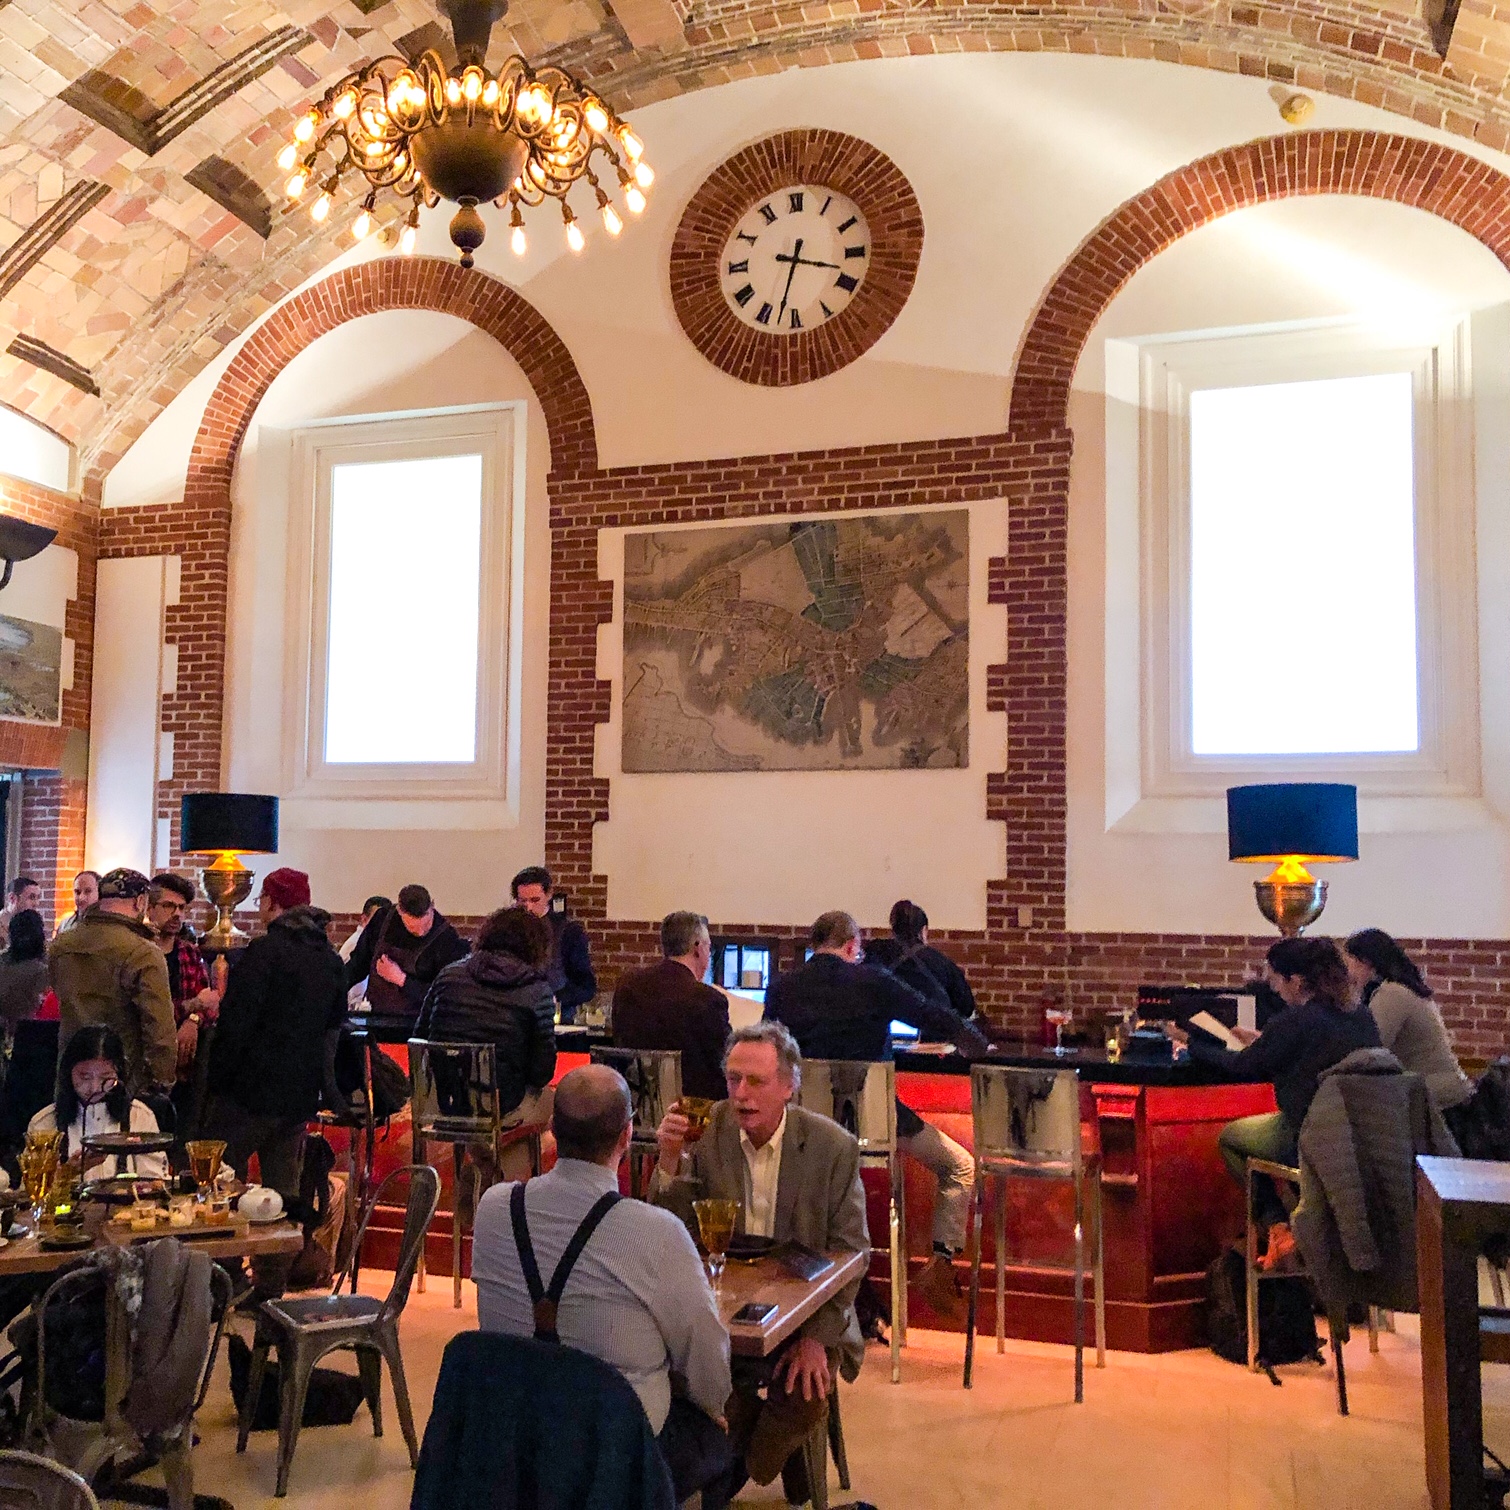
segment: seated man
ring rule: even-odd
[[[430,985],[445,967],[468,955],[469,946],[449,921],[435,909],[431,895],[423,885],[411,884],[400,889],[396,906],[373,913],[346,965],[346,982],[349,989],[366,978],[367,1000],[371,1011],[399,1016],[417,1016]]]
[[[694,1221],[693,1201],[702,1197],[740,1201],[743,1233],[799,1243],[818,1251],[867,1252],[870,1245],[856,1139],[831,1120],[790,1105],[800,1082],[801,1056],[793,1037],[780,1023],[765,1021],[733,1032],[725,1056],[727,1099],[715,1105],[701,1140],[686,1148],[687,1118],[668,1113],[657,1132],[661,1157],[650,1189],[651,1199]],[[770,1359],[736,1359],[733,1394],[728,1407],[730,1439],[740,1457],[730,1495],[747,1475],[763,1485],[782,1473],[788,1502],[800,1505],[811,1497],[800,1446],[824,1422],[834,1369],[853,1380],[865,1355],[854,1303],[862,1280],[856,1279],[827,1302]]]
[[[730,1032],[729,1003],[724,993],[703,982],[712,953],[706,917],[690,912],[672,912],[661,923],[661,944],[664,958],[659,964],[626,973],[620,978],[612,999],[612,1029],[615,1046],[641,1050],[679,1050],[683,1089],[688,1095],[718,1100],[726,1094],[721,1057]]]
[[[915,1026],[924,1038],[954,1043],[966,1057],[980,1056],[989,1046],[984,1037],[947,1007],[942,991],[937,998],[924,998],[889,972],[864,965],[861,932],[851,915],[838,911],[821,914],[811,929],[812,959],[795,970],[778,976],[767,993],[765,1017],[786,1024],[808,1058],[882,1062],[892,1059],[890,1024],[893,1018]],[[936,1175],[940,1188],[934,1211],[933,1258],[917,1280],[920,1292],[944,1315],[963,1320],[963,1303],[954,1269],[954,1259],[964,1250],[966,1221],[976,1171],[969,1153],[898,1100],[897,1107],[898,1146]]]
[[[675,1216],[617,1195],[617,1170],[627,1151],[632,1129],[632,1108],[627,1086],[618,1073],[602,1065],[569,1071],[556,1088],[552,1119],[559,1160],[551,1172],[526,1182],[495,1185],[484,1194],[476,1211],[473,1254],[480,1329],[515,1336],[545,1336],[589,1353],[616,1367],[636,1390],[668,1462],[679,1502],[701,1489],[707,1510],[727,1503],[711,1485],[728,1481],[732,1453],[720,1424],[730,1392],[729,1343],[695,1245]],[[566,1275],[556,1268],[574,1238],[586,1236]],[[548,1313],[550,1290],[537,1297],[536,1285],[550,1285],[557,1305]],[[685,1379],[685,1396],[673,1392],[672,1374]]]

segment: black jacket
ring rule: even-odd
[[[311,1118],[319,1107],[327,1033],[338,1029],[346,1013],[345,970],[325,931],[331,918],[323,910],[306,906],[285,911],[270,923],[266,933],[246,946],[232,966],[211,1049],[209,1088],[247,1111],[293,1122]]]
[[[552,1080],[556,1065],[553,995],[542,973],[504,951],[480,950],[442,969],[426,994],[416,1028],[418,1037],[442,1042],[493,1043],[501,1109],[505,1115],[519,1105],[527,1090],[540,1090]]]
[[[671,1050],[680,1051],[682,1088],[688,1095],[723,1100],[728,1093],[721,1060],[730,1032],[729,1000],[721,991],[698,980],[684,964],[667,958],[655,965],[622,975],[612,1000],[612,1032],[615,1046],[639,1050]]]
[[[868,961],[891,972],[922,995],[933,997],[940,992],[952,1010],[965,1021],[971,1021],[977,1014],[977,1007],[968,980],[956,962],[945,953],[929,945],[910,947],[893,938],[883,938],[866,943],[866,957]]]
[[[344,971],[348,989],[372,975],[375,956],[380,951],[379,936],[383,944],[392,943],[407,949],[418,945],[418,953],[407,972],[403,988],[384,985],[388,992],[397,993],[407,1011],[418,1013],[429,988],[445,967],[467,956],[471,947],[444,916],[436,910],[430,931],[420,940],[408,933],[394,906],[375,914],[363,931]],[[369,981],[369,998],[374,997],[373,986]]]
[[[1189,1045],[1192,1060],[1223,1070],[1234,1080],[1273,1083],[1277,1105],[1294,1133],[1298,1135],[1317,1090],[1320,1075],[1356,1050],[1381,1047],[1378,1031],[1371,1013],[1365,1007],[1346,1012],[1313,1000],[1298,1006],[1290,1006],[1270,1019],[1257,1040],[1239,1052],[1230,1051],[1208,1036],[1191,1033]]]
[[[591,962],[589,941],[583,924],[565,914],[552,912],[546,918],[553,937],[553,954],[547,970],[547,977],[560,1008],[562,1023],[574,1022],[577,1008],[591,1001],[597,993],[597,982]]]

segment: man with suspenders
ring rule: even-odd
[[[683,1222],[670,1212],[618,1196],[617,1172],[631,1135],[632,1105],[624,1080],[610,1067],[590,1066],[571,1071],[558,1084],[551,1121],[559,1158],[554,1170],[528,1182],[496,1184],[483,1197],[476,1212],[473,1258],[481,1330],[562,1343],[594,1355],[619,1370],[637,1392],[666,1459],[680,1502],[701,1489],[706,1510],[728,1503],[719,1486],[728,1481],[733,1458],[722,1420],[731,1391],[728,1338],[695,1246]]]

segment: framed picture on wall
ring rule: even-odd
[[[61,628],[0,614],[0,719],[54,725],[61,723],[61,695],[63,636]]]

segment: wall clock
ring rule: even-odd
[[[800,129],[762,140],[727,160],[697,189],[680,222],[671,253],[671,293],[678,317],[687,336],[717,367],[747,382],[785,387],[828,375],[856,359],[888,329],[912,290],[923,240],[923,219],[911,187],[890,159],[860,139],[829,131]]]

